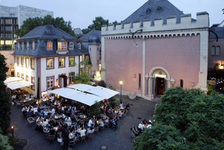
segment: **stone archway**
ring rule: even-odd
[[[150,92],[153,97],[159,96],[163,95],[164,91],[166,90],[169,85],[168,86],[169,82],[168,81],[170,78],[168,71],[164,68],[160,67],[155,67],[151,69],[150,74],[151,89]]]

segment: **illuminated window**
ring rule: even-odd
[[[53,69],[54,67],[54,58],[47,58],[47,59],[46,63],[47,61],[46,67],[47,65],[47,69]]]
[[[21,60],[21,65],[23,68],[24,64],[24,57],[22,55]]]
[[[22,48],[20,49],[24,50],[24,42],[22,42]]]
[[[31,82],[33,85],[31,87],[32,90],[36,89],[35,88],[35,77],[31,77]]]
[[[58,59],[58,63],[59,67],[65,67],[65,58],[63,57],[59,57]]]
[[[74,50],[74,42],[69,42],[69,50]]]
[[[72,84],[75,78],[75,72],[71,72],[70,74],[69,72],[69,84]]]
[[[52,89],[54,86],[54,76],[50,76],[52,77],[48,77],[46,78],[47,82],[47,90],[50,89]]]
[[[29,47],[29,41],[27,41],[27,45],[26,48],[28,51]]]
[[[32,58],[30,59],[31,69],[34,69],[35,67],[35,62],[34,58]]]
[[[47,50],[53,50],[53,42],[49,41],[47,43]]]
[[[24,79],[24,75],[25,74],[21,73],[21,78]]]
[[[29,81],[29,77],[30,76],[26,75],[26,79],[24,80]]]
[[[58,50],[67,50],[67,42],[66,41],[60,42],[62,41],[58,42]]]
[[[29,58],[27,56],[25,59],[25,65],[27,69],[29,66]]]
[[[75,66],[75,57],[69,57],[69,67],[71,67]]]
[[[17,61],[17,66],[19,66],[19,57],[18,56],[16,57]]]

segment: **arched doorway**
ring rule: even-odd
[[[154,97],[163,95],[164,92],[167,88],[167,82],[168,76],[166,72],[161,69],[157,69],[153,71],[152,76],[152,93],[154,96]]]

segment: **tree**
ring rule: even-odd
[[[0,128],[2,129],[3,133],[7,133],[8,129],[10,125],[10,103],[8,94],[6,90],[6,85],[5,87],[4,81],[6,78],[6,73],[8,70],[8,68],[6,66],[5,58],[4,56],[0,54],[0,96],[1,94],[0,99]]]
[[[89,60],[84,60],[79,64],[82,66],[84,66],[80,69],[80,73],[79,75],[75,77],[74,81],[75,83],[79,83],[88,84],[90,82],[91,76],[89,73],[89,68],[90,70],[91,66],[89,63]]]
[[[92,21],[94,22],[90,25],[89,25],[87,29],[84,29],[81,31],[85,34],[94,29],[97,30],[101,30],[101,27],[104,25],[108,25],[109,23],[109,21],[104,19],[103,17],[95,17],[95,20]]]
[[[4,135],[0,133],[0,149],[3,150],[12,150],[12,148],[9,144],[9,140],[7,136],[4,136]]]
[[[184,137],[182,137],[179,131],[175,128],[174,127],[160,124],[154,124],[151,129],[147,129],[139,136],[134,139],[134,149],[137,150],[181,150],[186,149],[184,143]]]
[[[207,95],[198,89],[193,89],[191,90],[178,87],[174,88],[171,88],[167,90],[162,98],[161,104],[158,104],[155,111],[155,118],[154,124],[160,124],[174,128],[181,134],[177,136],[185,139],[186,147],[181,146],[181,148],[194,149],[198,150],[202,149],[206,149],[211,150],[211,149],[218,150],[224,149],[224,130],[223,126],[224,122],[224,116],[223,112],[224,108],[224,95],[218,94]],[[150,137],[151,139],[160,142],[165,142],[155,135]],[[162,149],[169,149],[165,145],[160,145],[152,150]],[[154,131],[149,130],[151,136]],[[171,136],[168,131],[166,136]],[[140,145],[143,146],[148,143],[142,143],[144,145]],[[139,144],[139,140],[136,144],[139,145]],[[150,148],[145,150],[151,150]]]
[[[70,21],[66,22],[62,17],[58,17],[54,18],[52,16],[48,15],[43,18],[39,17],[33,18],[28,18],[28,19],[24,21],[23,25],[16,31],[17,36],[21,37],[23,36],[30,31],[35,28],[35,27],[44,25],[51,24],[58,28],[59,28],[68,33],[74,36],[76,36],[71,26],[71,22]]]

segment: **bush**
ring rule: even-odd
[[[114,97],[113,97],[108,100],[109,102],[110,107],[115,108],[118,104],[118,99],[117,99]]]
[[[100,102],[96,102],[95,104],[91,106],[89,110],[89,114],[90,116],[94,116],[95,115],[96,116],[100,115],[101,111],[100,110]]]
[[[12,148],[9,144],[9,142],[8,137],[3,135],[3,134],[0,133],[0,150],[12,150]]]

